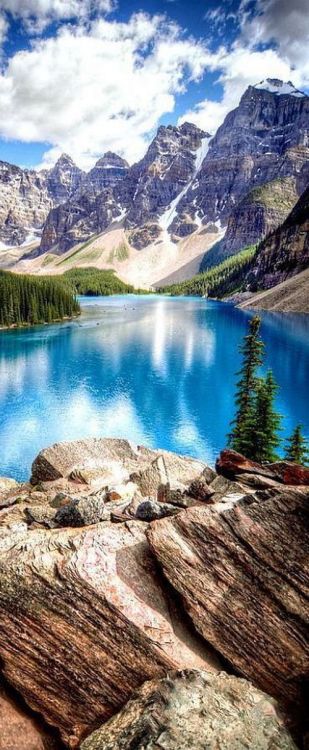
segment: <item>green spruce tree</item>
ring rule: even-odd
[[[255,458],[254,434],[256,415],[256,407],[257,369],[262,363],[263,359],[264,345],[260,336],[260,328],[261,320],[258,316],[254,316],[251,320],[249,326],[249,332],[245,337],[240,349],[243,356],[243,361],[238,380],[235,400],[236,410],[236,416],[232,423],[232,428],[229,438],[229,446],[233,449],[243,454],[249,458]]]
[[[263,463],[277,461],[276,449],[280,444],[281,440],[278,436],[278,432],[281,424],[281,416],[275,411],[274,402],[278,388],[273,376],[272,371],[268,371],[266,378],[261,378],[257,381],[255,398],[254,417],[252,427],[252,443],[253,447],[252,456],[256,461]]]
[[[285,456],[286,460],[295,463],[301,464],[306,466],[308,464],[309,452],[308,442],[305,438],[302,433],[302,425],[298,424],[295,428],[290,437],[286,442],[286,447]]]

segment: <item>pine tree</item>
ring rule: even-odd
[[[278,388],[273,376],[272,371],[268,371],[266,378],[260,378],[257,383],[256,390],[253,427],[252,434],[252,441],[253,447],[252,458],[260,463],[276,461],[277,457],[275,450],[280,444],[281,440],[278,436],[278,430],[280,430],[281,416],[274,410],[274,401]]]
[[[308,465],[309,451],[308,442],[305,438],[302,433],[302,425],[298,424],[295,428],[290,437],[286,442],[286,446],[285,457],[287,461],[304,465]]]
[[[245,455],[249,458],[254,458],[254,454],[255,448],[253,438],[255,428],[256,390],[258,380],[257,375],[257,368],[262,364],[263,358],[264,345],[259,335],[261,319],[255,315],[251,320],[249,326],[249,332],[245,337],[240,349],[243,356],[243,361],[241,369],[238,374],[239,376],[235,400],[236,408],[236,416],[232,424],[232,428],[229,438],[229,444],[231,448]]]

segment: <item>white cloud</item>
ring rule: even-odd
[[[273,42],[282,58],[287,60],[292,67],[302,68],[303,80],[309,81],[309,58],[308,54],[309,38],[308,9],[308,0],[286,0],[256,0],[253,10],[251,0],[242,0],[240,9],[243,17],[242,30],[245,41],[251,46]]]
[[[123,154],[131,161],[143,154],[150,135],[164,113],[172,112],[175,104],[175,95],[184,89],[189,79],[198,80],[211,58],[203,44],[182,36],[178,27],[159,16],[151,17],[143,13],[133,15],[128,23],[120,23],[101,19],[92,24],[89,31],[82,27],[63,27],[55,38],[37,40],[31,50],[19,52],[10,59],[6,69],[0,77],[0,134],[5,137],[15,138],[25,141],[46,141],[53,145],[52,157],[64,150],[69,153],[83,166],[89,166],[103,151],[111,149]]]
[[[2,45],[5,40],[7,36],[8,26],[8,22],[5,16],[5,15],[0,13],[0,45]]]
[[[86,19],[93,13],[110,13],[115,6],[115,0],[0,0],[0,11],[5,12],[13,17],[21,20],[29,31],[33,33],[39,33],[49,24],[54,21],[58,21],[74,19]]]
[[[186,113],[180,118],[180,122],[187,120],[193,122],[200,127],[208,130],[213,134],[222,122],[227,113],[237,106],[242,95],[249,85],[253,85],[264,78],[271,77],[287,80],[292,79],[296,87],[302,84],[302,73],[291,71],[291,66],[279,56],[277,52],[271,49],[260,51],[253,51],[240,45],[236,45],[232,51],[223,48],[213,55],[210,71],[218,71],[218,81],[223,85],[223,95],[221,101],[214,101],[207,99],[198,104],[196,108]]]
[[[224,45],[212,55],[209,70],[218,72],[218,82],[223,86],[223,94],[220,102],[205,99],[192,110],[186,112],[180,121],[189,120],[212,133],[214,133],[228,112],[237,106],[240,98],[248,86],[268,77],[292,81],[296,87],[308,89],[309,83],[309,25],[305,22],[308,9],[308,0],[294,0],[293,4],[288,0],[255,0],[241,0],[238,17],[240,30],[238,38],[230,50]],[[221,18],[221,11],[219,7],[208,14],[214,20]]]

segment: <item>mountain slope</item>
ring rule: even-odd
[[[248,279],[252,290],[269,288],[300,272],[309,265],[309,185],[287,218],[282,225],[265,239],[259,246],[254,265]]]
[[[172,222],[173,203],[179,199],[197,173],[205,151],[205,142],[208,143],[209,136],[195,126],[186,123],[178,128],[172,126],[160,127],[144,158],[129,169],[122,168],[122,173],[116,175],[114,180],[103,184],[94,196],[91,181],[92,170],[84,181],[81,190],[64,206],[51,212],[44,228],[40,251],[45,252],[57,246],[57,252],[64,252],[75,243],[87,239],[91,234],[103,232],[114,219],[124,218],[129,240],[133,247],[140,249],[150,244],[161,236]],[[111,176],[111,170],[106,168],[107,175]],[[167,216],[167,209],[171,210],[171,215]]]
[[[309,267],[307,269],[284,281],[270,289],[253,295],[248,299],[240,303],[238,306],[245,309],[262,309],[275,312],[286,312],[309,313]]]

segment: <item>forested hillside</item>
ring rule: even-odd
[[[113,270],[101,270],[90,267],[88,268],[76,268],[65,272],[63,276],[70,284],[77,293],[81,295],[91,295],[95,296],[99,295],[108,296],[106,295],[132,293],[134,290],[133,286],[125,283],[118,278]]]
[[[195,276],[189,280],[157,290],[172,295],[190,295],[216,297],[222,298],[227,295],[243,290],[246,276],[252,264],[256,251],[256,246],[252,245],[244,249],[237,254],[228,258],[221,263]]]
[[[29,325],[53,321],[76,315],[80,312],[79,305],[72,290],[63,280],[50,277],[35,277],[15,274],[10,272],[0,271],[0,326],[17,326],[25,324]]]

